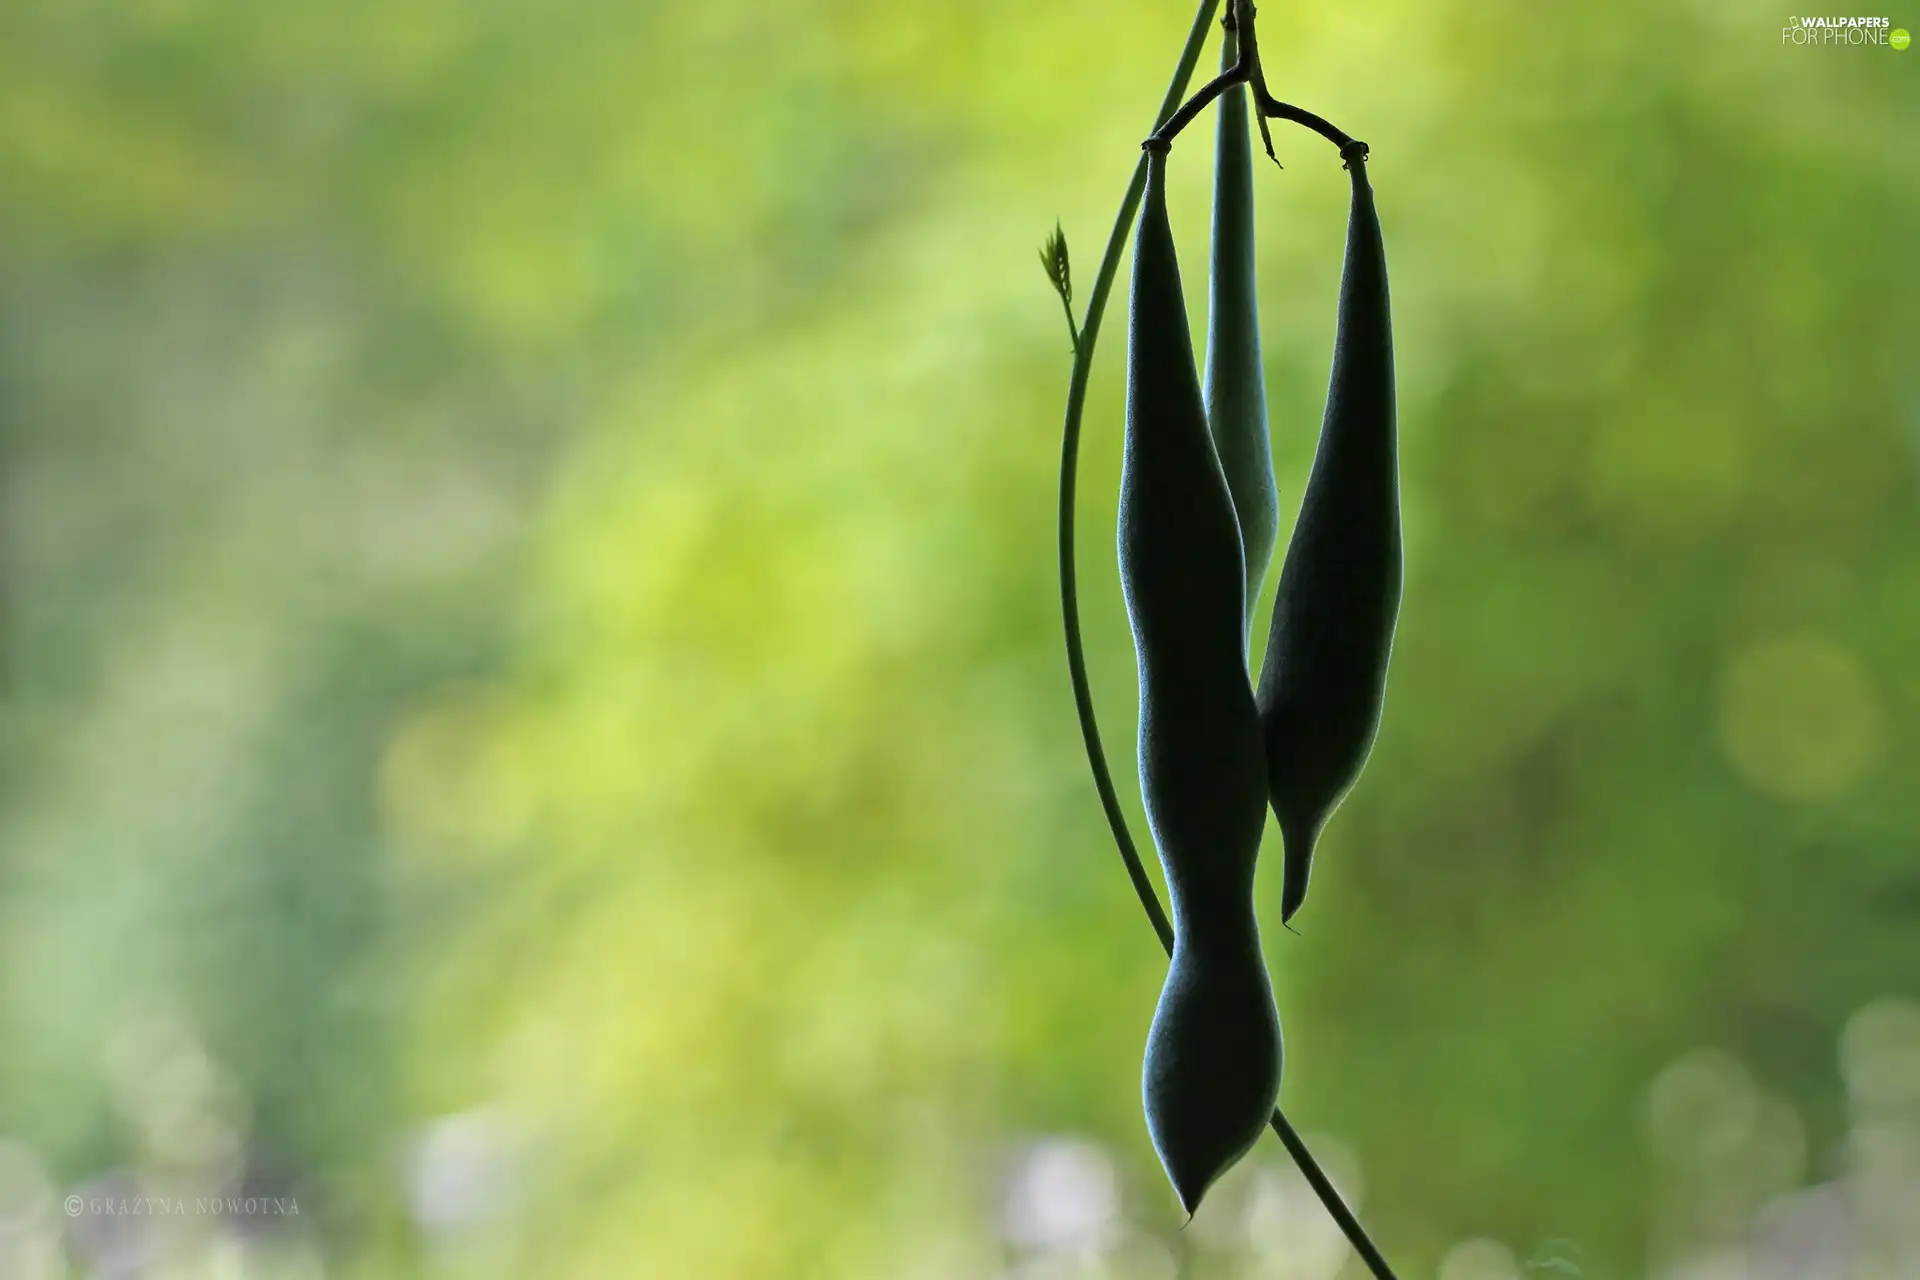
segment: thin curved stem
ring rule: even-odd
[[[1165,951],[1171,956],[1175,934],[1132,837],[1105,758],[1088,678],[1079,617],[1075,547],[1077,464],[1086,392],[1105,307],[1144,188],[1148,160],[1143,151],[1118,211],[1075,343],[1075,355],[1064,416],[1060,478],[1058,537],[1062,611],[1070,678],[1088,760],[1105,816],[1137,895]],[[1269,1123],[1331,1216],[1377,1280],[1397,1280],[1393,1272],[1291,1124],[1276,1105]],[[1195,20],[1156,119],[1156,133],[1175,115],[1199,57],[1219,0],[1200,0]]]
[[[1061,598],[1069,671],[1088,759],[1103,810],[1135,890],[1164,948],[1170,955],[1175,935],[1134,843],[1108,768],[1099,732],[1085,662],[1078,608],[1074,518],[1077,488],[1077,460],[1086,392],[1105,307],[1145,185],[1147,162],[1144,152],[1136,165],[1111,231],[1080,327],[1065,411],[1060,479],[1058,540]],[[1182,54],[1155,120],[1161,124],[1177,110],[1200,55],[1219,0],[1201,0]]]
[[[1149,148],[1165,149],[1200,113],[1227,89],[1248,81],[1250,66],[1248,59],[1244,53],[1236,64],[1219,74],[1198,90],[1155,130],[1144,145]]]

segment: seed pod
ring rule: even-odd
[[[1248,626],[1278,538],[1278,501],[1271,458],[1257,305],[1254,241],[1253,170],[1245,84],[1235,84],[1219,96],[1212,227],[1209,317],[1204,392],[1210,430],[1232,498],[1241,540],[1245,574],[1243,635]],[[1235,32],[1228,30],[1222,49],[1222,70],[1232,67],[1237,55]]]
[[[1119,510],[1119,568],[1140,674],[1139,768],[1146,813],[1168,884],[1175,934],[1173,956],[1146,1046],[1142,1093],[1149,1131],[1169,1177],[1190,1213],[1213,1180],[1254,1144],[1277,1096],[1280,1064],[1279,1029],[1252,908],[1254,865],[1264,821],[1267,789],[1258,716],[1245,667],[1243,581],[1238,525],[1211,439],[1195,365],[1166,203],[1164,152],[1151,154],[1134,258],[1128,361],[1127,424]]]
[[[1326,818],[1358,777],[1378,727],[1401,586],[1401,542],[1398,506],[1392,342],[1384,248],[1362,153],[1350,159],[1352,202],[1328,405],[1302,507],[1284,560],[1258,694],[1273,807],[1285,838],[1282,920],[1291,918],[1305,898],[1314,843]]]

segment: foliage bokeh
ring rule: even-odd
[[[1297,1242],[1321,1227],[1256,1209],[1284,1174],[1268,1149],[1221,1195],[1253,1223],[1180,1231],[1138,1116],[1138,1055],[1163,964],[1109,845],[1083,763],[1058,637],[1051,519],[1068,343],[1032,249],[1060,217],[1084,288],[1191,11],[1172,3],[643,5],[12,0],[0,13],[0,1046],[0,1243],[7,1275],[103,1274],[112,1247],[189,1268],[238,1236],[217,1218],[90,1234],[55,1203],[73,1187],[265,1188],[302,1211],[243,1237],[258,1274],[656,1276],[1330,1275],[1334,1260],[1258,1258],[1259,1222]],[[1289,1053],[1284,1105],[1332,1150],[1402,1275],[1498,1280],[1553,1239],[1577,1241],[1586,1275],[1660,1274],[1742,1251],[1756,1213],[1887,1201],[1853,1275],[1897,1275],[1920,1251],[1920,789],[1914,789],[1920,636],[1917,53],[1783,45],[1774,13],[1740,5],[1382,4],[1269,6],[1261,39],[1274,89],[1370,140],[1397,302],[1409,575],[1385,725],[1367,776],[1330,826],[1298,937],[1263,903]],[[1323,143],[1287,129],[1260,180],[1263,313],[1282,504],[1298,501],[1324,393],[1345,193]],[[1089,407],[1080,536],[1090,664],[1116,771],[1130,758],[1133,672],[1111,555],[1121,338],[1110,324]],[[1013,1202],[1039,1166],[1119,1206],[1049,1261]],[[1197,333],[1210,148],[1188,141],[1172,168]]]

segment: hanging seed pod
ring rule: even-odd
[[[1240,539],[1230,495],[1212,444],[1195,365],[1166,203],[1164,150],[1151,152],[1134,257],[1128,360],[1127,422],[1119,510],[1119,568],[1140,674],[1139,770],[1146,812],[1169,888],[1175,936],[1172,960],[1147,1041],[1142,1095],[1152,1141],[1183,1203],[1191,1213],[1210,1184],[1255,1143],[1276,1099],[1280,1070],[1279,1028],[1252,907],[1253,878],[1267,795],[1259,720],[1245,666]]]
[[[1314,842],[1325,820],[1360,774],[1378,725],[1401,587],[1401,541],[1398,509],[1394,378],[1388,288],[1381,232],[1360,143],[1344,150],[1351,176],[1352,200],[1328,404],[1302,507],[1284,560],[1258,692],[1272,802],[1285,839],[1282,920],[1291,918],[1305,898]]]
[[[1250,144],[1246,85],[1236,83],[1219,96],[1212,226],[1209,320],[1204,392],[1209,425],[1238,521],[1244,564],[1244,630],[1248,626],[1278,538],[1278,501],[1271,458],[1256,294],[1252,149]],[[1238,51],[1235,31],[1227,30],[1222,53],[1222,71],[1232,68]]]

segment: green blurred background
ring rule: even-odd
[[[1059,217],[1084,290],[1192,12],[1176,1],[682,4],[533,0],[6,0],[0,33],[0,1276],[1294,1278],[1359,1274],[1275,1143],[1263,1143],[1183,1231],[1138,1114],[1139,1055],[1164,966],[1111,847],[1086,773],[1060,648],[1052,522],[1068,341],[1033,251]],[[1272,87],[1371,141],[1397,307],[1409,573],[1384,729],[1367,776],[1330,827],[1298,937],[1278,929],[1272,831],[1262,897],[1289,1052],[1284,1099],[1407,1278],[1920,1276],[1920,436],[1920,52],[1790,45],[1765,4],[1368,3],[1269,4],[1261,35]],[[1298,501],[1324,393],[1345,212],[1345,175],[1322,141],[1289,128],[1259,179],[1264,324],[1283,509]],[[1123,325],[1109,325],[1089,406],[1080,533],[1089,661],[1116,770],[1130,774],[1134,675],[1112,556]],[[1175,215],[1200,332],[1211,115],[1175,155]]]

